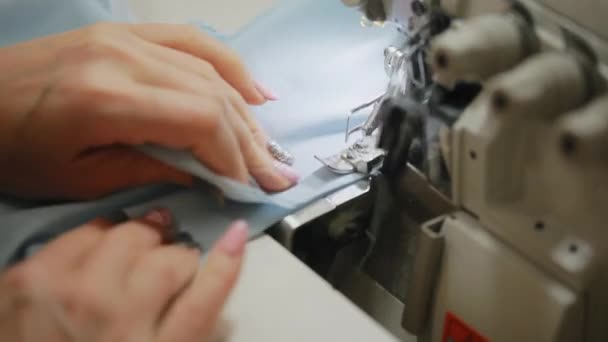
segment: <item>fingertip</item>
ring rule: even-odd
[[[227,255],[231,257],[238,257],[242,255],[244,251],[246,243],[248,239],[248,230],[249,228],[247,222],[243,220],[238,220],[233,223],[229,228],[222,238],[218,241],[217,245],[217,250],[223,254]]]
[[[267,167],[259,170],[252,170],[252,174],[258,183],[264,190],[272,192],[277,192],[286,190],[294,186],[299,182],[300,178],[296,171],[288,165],[276,161],[272,161],[271,167]]]
[[[249,228],[249,225],[246,220],[242,219],[240,219],[235,221],[234,221],[230,227],[231,230],[245,231],[245,234],[248,230]]]
[[[280,174],[286,179],[289,181],[291,187],[292,186],[296,184],[300,181],[300,177],[296,170],[290,166],[284,163],[277,161],[273,161],[273,165],[275,169]]]
[[[259,91],[257,87],[254,82],[254,86],[249,86],[247,90],[242,92],[241,93],[241,94],[245,100],[249,105],[261,105],[265,104],[268,100],[264,95],[264,94]]]
[[[255,87],[257,91],[264,99],[265,100],[272,101],[276,101],[280,98],[279,97],[276,92],[258,82],[255,82]]]
[[[173,218],[171,213],[168,209],[164,208],[157,208],[150,211],[144,215],[143,219],[150,222],[158,225],[164,227],[171,227],[173,223]]]

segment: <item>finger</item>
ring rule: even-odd
[[[98,149],[80,157],[76,160],[71,171],[77,174],[87,174],[89,177],[71,177],[71,186],[77,191],[79,195],[88,198],[97,198],[119,190],[145,185],[166,182],[189,187],[193,184],[193,177],[164,163],[135,150],[131,147],[121,146],[113,146],[106,148]]]
[[[227,97],[225,110],[222,114],[228,121],[233,131],[248,171],[254,177],[261,187],[269,191],[280,191],[288,188],[298,182],[297,174],[287,166],[274,162],[264,145],[251,143],[255,140],[251,125],[243,118],[251,118],[244,103],[233,89],[228,86],[219,90],[214,87],[218,82],[210,82],[194,75],[183,71],[179,69],[151,61],[147,61],[149,70],[164,70],[164,72],[157,73],[153,72],[147,74],[145,81],[153,85],[191,93],[203,97],[212,97],[220,101]],[[240,107],[240,111],[234,107]]]
[[[110,221],[101,218],[90,222],[72,231],[66,233],[51,242],[30,258],[30,262],[36,262],[40,263],[52,274],[65,274],[65,272],[76,268],[85,262],[93,249],[98,245],[112,225]]]
[[[131,31],[140,37],[148,41],[171,48],[182,51],[196,57],[207,61],[212,64],[219,74],[239,92],[248,103],[255,104],[260,104],[266,101],[264,97],[257,89],[256,85],[246,68],[236,53],[225,45],[195,27],[191,26],[163,24],[140,24],[131,26]]]
[[[260,83],[256,81],[256,89],[263,95],[265,99],[271,101],[275,101],[279,100],[279,96],[272,90],[266,87]]]
[[[220,80],[220,84],[224,84],[223,88],[229,99],[231,104],[236,111],[240,116],[246,124],[254,139],[253,141],[257,142],[258,145],[264,148],[266,147],[269,140],[268,136],[254,117],[251,113],[248,105],[244,101],[242,97],[229,85],[223,80]]]
[[[137,315],[142,326],[132,328],[142,330],[138,333],[147,336],[149,341],[158,329],[157,324],[162,321],[162,317],[173,301],[191,282],[199,271],[200,259],[200,252],[196,249],[189,249],[179,246],[169,246],[156,249],[143,256],[133,267],[128,285],[129,296],[132,300],[133,315]]]
[[[267,150],[258,144],[252,143],[254,139],[252,133],[235,110],[227,112],[227,116],[235,130],[248,170],[262,188],[268,191],[282,191],[296,184],[299,180],[297,174],[287,166],[279,163],[272,158]]]
[[[136,42],[141,45],[146,52],[148,56],[153,56],[163,63],[176,67],[183,71],[199,76],[206,80],[213,81],[223,79],[212,64],[205,60],[201,59],[182,51],[154,43],[144,39],[138,36]]]
[[[166,231],[170,230],[170,215],[166,209],[157,209],[146,214],[144,218],[127,222],[119,225],[109,232],[97,246],[90,259],[83,267],[85,274],[84,278],[96,284],[103,284],[104,288],[109,291],[121,290],[126,283],[126,276],[132,266],[142,254],[160,245],[163,240],[167,235]]]
[[[142,39],[132,37],[120,43],[129,53],[131,60],[136,61],[135,65],[129,64],[129,75],[132,79],[121,83],[117,91],[111,92],[93,120],[81,116],[74,118],[77,123],[73,126],[90,133],[87,137],[92,146],[104,146],[120,144],[135,145],[154,143],[172,148],[189,150],[198,155],[205,164],[218,173],[244,182],[248,182],[248,174],[235,137],[231,130],[227,129],[223,114],[226,109],[225,100],[211,97],[192,96],[193,92],[183,91],[189,88],[183,85],[191,83],[192,75],[175,77],[176,68],[169,64],[161,63],[155,58],[137,48]],[[97,86],[101,89],[92,89],[92,93],[100,92],[105,94],[112,85],[106,78],[101,78],[107,82]]]
[[[50,276],[66,275],[87,260],[90,253],[102,239],[107,230],[112,224],[106,219],[96,219],[53,240],[37,253],[25,261],[11,268],[0,277],[0,293],[6,294],[0,296],[0,314],[13,305],[12,301],[19,299],[7,295],[16,291],[31,291],[31,286],[43,281],[44,286],[51,286],[48,282]],[[22,293],[15,293],[18,297]],[[30,271],[33,269],[42,271]]]
[[[268,140],[268,137],[259,124],[250,113],[248,106],[241,95],[234,88],[218,75],[212,65],[205,61],[194,57],[181,51],[154,44],[142,39],[142,43],[149,55],[154,56],[164,63],[171,65],[180,70],[185,74],[194,77],[198,76],[204,80],[213,81],[220,85],[230,99],[232,104],[236,108],[243,119],[245,120],[257,141],[260,145],[265,146]],[[262,93],[272,94],[256,82],[256,88]],[[203,90],[194,86],[191,90],[200,95]]]
[[[175,302],[167,313],[166,317],[159,330],[159,340],[181,342],[197,340],[206,340],[211,336],[216,322],[223,306],[238,277],[242,262],[247,236],[247,224],[243,222],[236,222],[227,232],[210,253],[202,270],[197,275],[190,286]]]
[[[95,120],[90,120],[82,124],[95,125],[97,134],[91,138],[92,144],[103,146],[116,144],[137,145],[153,143],[172,148],[192,151],[204,164],[217,173],[244,183],[248,182],[248,172],[233,131],[222,115],[226,109],[225,103],[212,98],[206,98],[185,93],[179,90],[165,89],[153,86],[139,84],[127,94],[123,94],[122,101],[123,105],[118,112],[105,111]],[[128,109],[124,109],[125,101]]]

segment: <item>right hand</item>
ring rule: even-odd
[[[248,104],[263,104],[268,97],[253,80],[236,54],[222,44],[195,28],[181,25],[104,23],[15,45],[0,48],[0,177],[0,191],[22,197],[83,199],[94,198],[126,188],[165,181],[189,185],[193,181],[191,177],[128,147],[151,143],[179,150],[187,150],[216,173],[247,183],[251,175],[267,191],[281,191],[293,185],[297,180],[292,170],[276,163],[265,148],[266,136],[249,112]]]
[[[247,239],[246,223],[235,223],[210,253],[203,268],[199,268],[200,256],[198,251],[174,245],[162,245],[163,237],[170,219],[163,210],[150,213],[143,219],[129,222],[113,227],[109,222],[97,220],[56,239],[28,260],[13,267],[0,276],[0,340],[16,342],[111,342],[119,341],[142,342],[177,342],[206,341],[213,335],[215,323],[224,303],[238,276]]]

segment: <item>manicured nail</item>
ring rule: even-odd
[[[248,224],[244,221],[240,220],[235,222],[231,225],[229,229],[224,235],[217,243],[217,248],[222,252],[229,256],[235,257],[240,255],[243,253],[246,243],[248,239]]]
[[[292,184],[290,185],[294,185],[299,182],[300,178],[297,172],[291,167],[285,164],[278,161],[273,161],[273,165],[275,169],[276,170]]]
[[[164,227],[168,227],[171,226],[173,221],[171,213],[168,209],[162,208],[158,208],[149,212],[144,216],[144,220],[157,224]]]
[[[273,91],[269,89],[257,82],[256,81],[255,86],[259,93],[267,100],[271,101],[275,101],[279,99],[279,96]]]

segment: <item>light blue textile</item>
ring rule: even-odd
[[[210,227],[225,227],[232,219],[247,218],[255,235],[296,209],[323,195],[361,179],[360,175],[336,176],[323,169],[314,158],[315,154],[325,155],[336,152],[343,146],[346,113],[358,104],[376,97],[386,88],[386,78],[383,67],[383,49],[394,40],[393,31],[362,28],[359,23],[359,14],[342,6],[338,1],[313,1],[290,1],[264,16],[227,42],[239,51],[258,80],[274,90],[281,96],[282,100],[252,109],[264,128],[296,157],[295,169],[305,178],[295,188],[279,194],[265,195],[259,192],[253,193],[243,185],[224,180],[218,183],[237,190],[234,197],[240,201],[271,203],[270,205],[246,205],[230,203],[222,209],[207,197],[191,191],[177,193],[128,210],[130,216],[138,216],[153,206],[169,207],[179,218],[180,228],[188,231],[206,246],[220,235],[223,229],[217,230]],[[159,149],[151,153],[169,163],[194,174],[205,175],[206,171],[189,155]]]
[[[151,207],[162,205],[172,209],[180,228],[188,231],[204,246],[211,245],[232,219],[243,218],[250,220],[253,236],[294,210],[317,198],[360,179],[359,174],[339,177],[322,170],[312,155],[333,153],[342,147],[346,112],[358,104],[376,97],[384,90],[386,83],[383,68],[383,48],[393,40],[393,31],[376,28],[362,28],[359,24],[359,13],[344,7],[339,1],[317,0],[285,0],[282,4],[250,25],[237,35],[225,40],[240,52],[258,80],[278,93],[282,100],[252,109],[270,135],[291,151],[296,157],[295,167],[304,178],[300,185],[284,193],[269,195],[257,191],[251,198],[241,198],[252,191],[226,179],[210,179],[204,168],[187,154],[159,149],[149,152],[172,164],[208,179],[221,187],[237,188],[228,194],[231,198],[259,204],[241,204],[229,202],[222,208],[207,194],[197,190],[178,190],[172,187],[152,187],[144,189],[145,197],[139,192],[126,192],[106,199],[85,204],[67,204],[60,206],[18,210],[0,217],[0,228],[10,239],[3,238],[0,247],[0,262],[5,263],[19,241],[24,241],[35,232],[43,232],[51,227],[56,231],[68,229],[77,222],[83,222],[103,212],[110,212],[130,205],[127,213],[135,217]],[[55,32],[67,29],[95,17],[104,19],[108,11],[101,5],[94,6],[83,0],[63,0],[52,4],[77,4],[78,10],[88,9],[81,20],[67,21],[49,31]],[[20,3],[35,3],[42,8],[43,0],[21,0]],[[48,220],[60,215],[61,220]],[[141,198],[154,199],[147,202]],[[40,28],[30,32],[40,32]],[[101,205],[104,210],[96,210]]]
[[[167,185],[154,185],[112,195],[97,201],[77,203],[59,204],[17,210],[3,214],[0,218],[0,267],[19,260],[26,255],[26,247],[31,247],[36,244],[43,243],[47,240],[68,230],[83,224],[96,217],[110,217],[123,208],[147,201],[159,196],[177,191],[178,187]]]
[[[359,14],[342,6],[338,1],[288,1],[227,42],[240,52],[257,79],[284,96],[280,101],[253,109],[257,117],[271,136],[290,149],[296,157],[296,168],[302,176],[308,176],[320,166],[313,154],[326,154],[338,151],[342,144],[346,113],[358,104],[376,97],[386,88],[386,78],[383,67],[383,50],[394,38],[393,32],[389,30],[362,28],[359,23]],[[156,157],[183,170],[198,175],[225,190],[227,197],[240,202],[270,203],[289,208],[295,208],[319,196],[319,189],[308,187],[306,182],[287,192],[269,196],[228,179],[210,176],[210,172],[188,155],[180,152],[167,153],[164,149],[146,147],[147,152]],[[330,183],[340,177],[325,180]]]
[[[125,21],[128,15],[119,3],[114,4],[112,0],[0,0],[0,46],[8,45],[42,36],[66,31],[74,29],[101,21]]]

